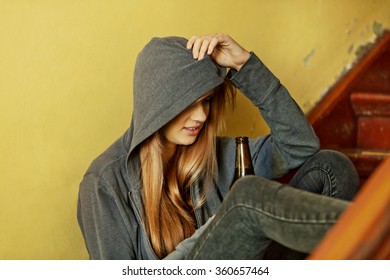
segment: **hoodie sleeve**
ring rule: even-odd
[[[229,76],[234,85],[259,109],[262,116],[270,128],[271,134],[251,141],[250,147],[252,155],[255,173],[271,179],[279,178],[290,170],[299,166],[315,153],[319,150],[319,142],[315,133],[303,112],[292,98],[287,90],[254,53],[251,53],[249,60],[239,71],[231,70]]]
[[[118,196],[107,188],[108,183],[96,175],[91,173],[85,176],[80,186],[77,217],[83,235],[85,240],[90,259],[102,259],[106,260],[113,259],[135,259],[135,255],[129,235],[135,233],[129,233],[125,226],[127,223],[123,217],[118,206]]]

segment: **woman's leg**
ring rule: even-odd
[[[352,200],[359,188],[359,176],[354,166],[348,157],[336,151],[328,150],[322,150],[306,161],[299,169],[290,182],[289,185],[304,190],[315,193],[346,200]]]
[[[289,184],[294,187],[297,188],[314,193],[346,200],[352,200],[359,188],[359,176],[352,162],[344,155],[336,151],[328,150],[322,150],[314,155],[301,166],[292,179]],[[285,247],[277,242],[272,241],[268,249],[267,247],[265,258],[268,259],[303,259],[307,257],[307,254],[295,251]]]
[[[262,258],[265,250],[273,239],[285,246],[304,252],[310,252],[323,237],[329,228],[335,223],[339,216],[349,204],[345,201],[311,193],[259,177],[253,176],[247,176],[237,181],[227,196],[210,224],[205,230],[189,254],[189,259],[257,259]]]

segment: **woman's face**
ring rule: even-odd
[[[165,141],[166,148],[176,148],[177,145],[189,145],[193,144],[196,140],[201,130],[209,115],[212,98],[213,90],[211,90],[191,105],[172,120],[166,125],[162,128],[161,133]]]

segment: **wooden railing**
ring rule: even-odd
[[[349,208],[343,213],[338,222],[327,234],[315,250],[309,255],[308,259],[336,260],[347,259],[390,259],[390,157],[387,157],[367,180],[357,195]]]

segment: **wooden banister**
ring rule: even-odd
[[[390,157],[387,157],[379,166],[364,184],[351,205],[342,215],[337,223],[330,230],[314,251],[309,255],[308,259],[336,260],[347,259],[390,259]]]

